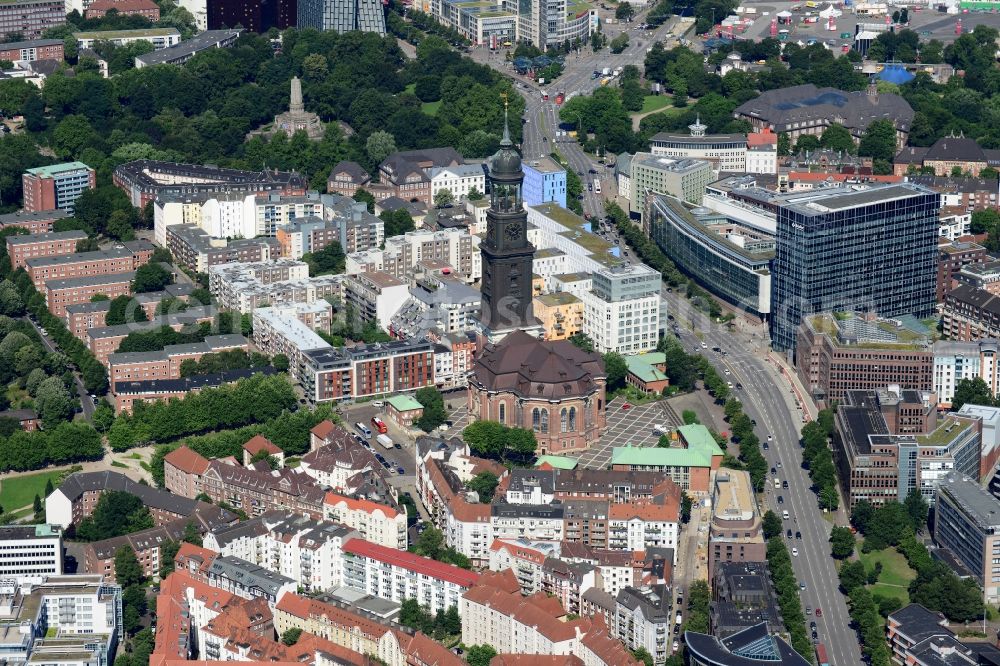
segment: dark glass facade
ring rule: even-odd
[[[659,196],[652,200],[650,219],[650,236],[661,250],[684,272],[714,294],[739,307],[764,318],[770,311],[770,293],[771,287],[769,267],[774,251],[751,252],[736,245],[708,229],[677,199]]]
[[[939,194],[908,183],[859,191],[839,188],[835,192],[792,195],[784,199],[777,211],[776,254],[772,269],[772,301],[771,336],[775,349],[791,349],[795,347],[796,330],[805,314],[832,310],[873,311],[884,317],[907,315],[925,317],[933,314],[935,299]]]

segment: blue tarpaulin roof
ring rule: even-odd
[[[915,75],[911,74],[902,67],[897,65],[887,65],[878,75],[879,80],[898,85],[904,84],[914,79]]]

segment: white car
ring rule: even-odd
[[[676,653],[679,649],[679,645],[677,641],[673,641],[672,646],[672,652]]]
[[[701,343],[701,347],[702,349],[706,349],[708,348],[706,343],[704,342]]]
[[[793,557],[797,557],[798,556],[798,552],[797,548],[792,547],[792,553]]]

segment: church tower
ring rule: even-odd
[[[489,178],[492,203],[487,213],[487,230],[485,240],[481,243],[482,265],[482,310],[481,319],[486,337],[494,343],[513,330],[527,330],[534,335],[539,327],[532,313],[532,268],[534,248],[527,240],[527,214],[522,205],[523,172],[521,166],[521,157],[510,138],[505,108],[504,134],[498,152],[491,157]]]

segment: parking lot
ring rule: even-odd
[[[626,401],[620,396],[608,404],[607,421],[607,429],[596,446],[577,456],[582,467],[597,469],[604,469],[610,464],[613,447],[636,446],[655,446],[660,436],[654,433],[653,428],[658,424],[670,427],[680,425],[666,401],[660,401],[639,405],[633,405],[627,410],[621,408]]]

